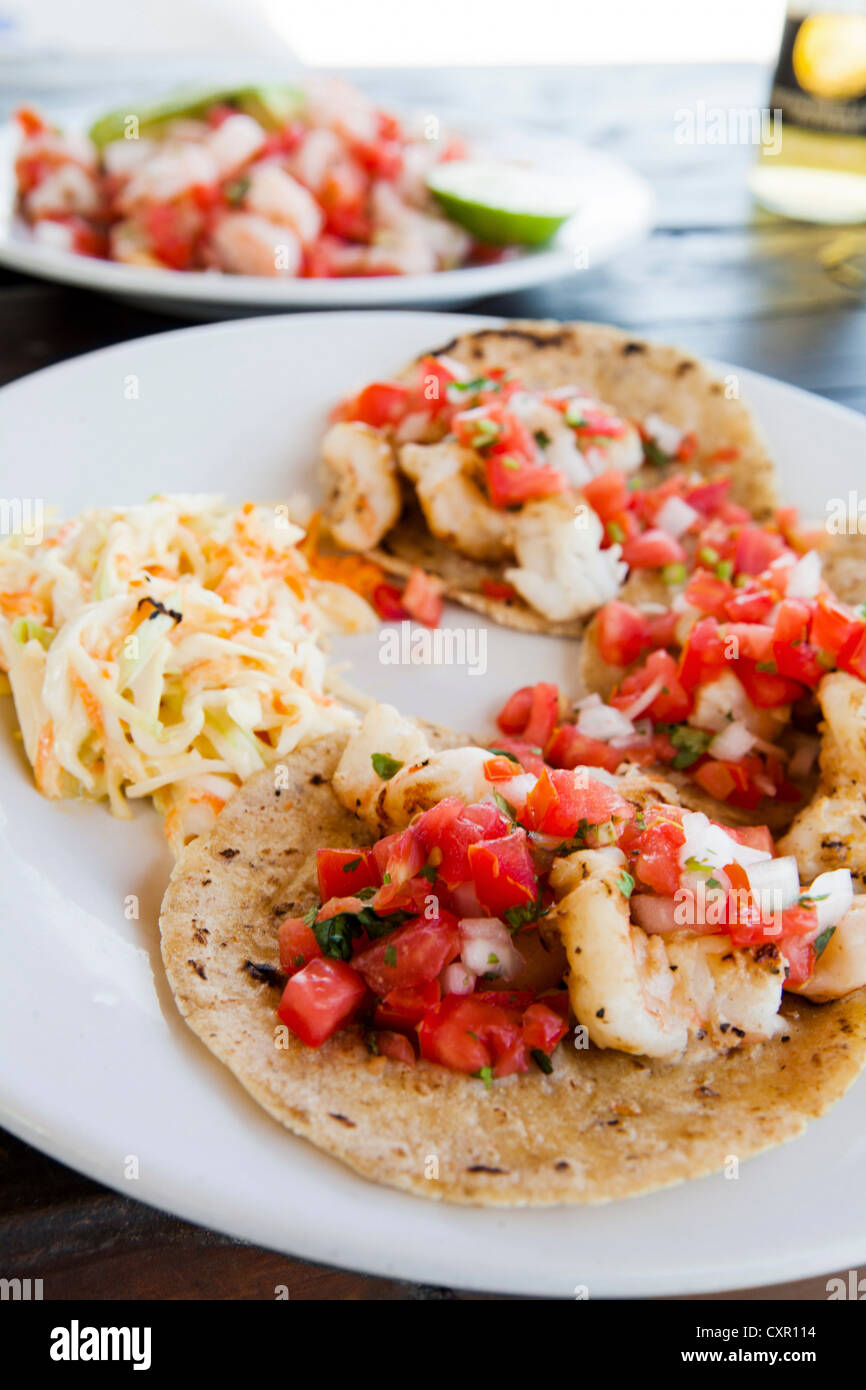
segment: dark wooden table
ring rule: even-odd
[[[675,137],[679,111],[704,103],[706,110],[762,107],[770,75],[760,68],[708,67],[408,71],[352,74],[385,102],[443,112],[463,109],[546,126],[625,157],[652,181],[657,197],[657,227],[651,238],[604,269],[577,274],[564,283],[466,306],[480,311],[525,317],[590,318],[607,321],[778,377],[866,412],[866,313],[855,275],[825,268],[840,258],[839,234],[830,229],[783,222],[754,210],[744,182],[755,151],[747,145],[680,144]],[[272,1299],[275,1285],[287,1284],[294,1299],[414,1299],[483,1297],[311,1266],[198,1229],[98,1186],[0,1131],[0,1274],[44,1279],[45,1298]],[[0,382],[109,343],[175,328],[179,321],[88,294],[0,271]],[[0,92],[0,105],[10,108],[23,99],[112,101],[130,90],[128,79],[107,88],[104,73],[78,66],[69,73],[35,74],[17,90]],[[824,1299],[828,1274],[785,1287],[741,1291],[745,1298]]]

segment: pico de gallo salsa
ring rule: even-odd
[[[795,509],[781,509],[770,523],[760,524],[728,497],[728,480],[705,481],[678,470],[657,486],[637,486],[613,470],[590,482],[583,491],[605,524],[607,544],[620,544],[631,568],[656,571],[665,584],[666,603],[608,602],[597,615],[594,639],[603,662],[624,672],[605,705],[597,695],[581,701],[570,719],[560,718],[558,691],[544,685],[517,691],[499,716],[501,729],[538,748],[552,766],[591,765],[613,770],[623,761],[661,764],[683,771],[715,799],[752,811],[765,798],[798,803],[818,752],[816,688],[824,675],[840,669],[866,681],[866,610],[841,603],[822,580],[818,549],[825,536],[801,529]]]
[[[568,1029],[568,998],[562,986],[535,990],[521,984],[521,944],[538,930],[553,901],[547,878],[554,851],[612,841],[635,809],[603,781],[561,770],[545,770],[528,788],[519,813],[496,789],[499,783],[512,783],[517,769],[511,756],[492,751],[484,770],[491,787],[490,799],[469,806],[454,796],[419,814],[405,830],[382,838],[370,848],[318,850],[317,863],[320,902],[304,916],[286,919],[279,928],[280,964],[288,979],[279,1007],[279,1017],[303,1043],[316,1048],[348,1023],[360,1025],[370,1050],[412,1064],[417,1056],[488,1080],[537,1067],[548,1073],[551,1054]],[[391,770],[383,753],[378,774],[385,777]]]

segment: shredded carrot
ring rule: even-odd
[[[42,606],[27,590],[7,593],[0,593],[0,610],[6,617],[13,617],[35,615],[42,616]]]
[[[91,724],[101,737],[105,736],[105,732],[101,706],[98,700],[93,694],[87,684],[77,672],[71,671],[71,680],[81,700]]]
[[[320,512],[316,512],[310,520],[304,541],[298,547],[306,558],[311,572],[316,578],[341,584],[351,589],[370,602],[377,586],[385,581],[385,573],[379,565],[363,556],[354,553],[340,554],[326,554],[321,552],[322,534],[322,521]]]
[[[37,787],[43,795],[53,798],[60,798],[59,777],[59,767],[54,754],[54,736],[53,723],[49,720],[41,729],[38,741],[34,766],[34,775]]]

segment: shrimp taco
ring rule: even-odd
[[[700,362],[672,347],[637,341],[620,330],[589,323],[519,322],[469,333],[420,358],[394,380],[373,382],[338,407],[322,448],[327,497],[325,513],[333,540],[348,551],[372,552],[383,568],[400,577],[421,571],[437,576],[448,595],[510,627],[571,635],[618,590],[628,572],[655,575],[682,562],[683,510],[671,504],[651,528],[632,527],[629,509],[611,507],[613,488],[658,485],[676,468],[687,478],[686,505],[700,511],[709,486],[729,487],[729,502],[766,517],[775,503],[772,466],[755,425],[732,384],[719,381]]]
[[[598,1202],[635,1194],[718,1170],[732,1152],[742,1158],[793,1137],[844,1093],[866,1058],[866,898],[854,898],[850,873],[836,868],[802,887],[794,858],[777,855],[767,828],[730,829],[681,806],[671,785],[641,769],[552,768],[528,748],[481,747],[373,705],[359,727],[295,750],[281,767],[256,774],[234,795],[210,834],[187,846],[173,874],[161,912],[162,954],[178,1006],[191,1028],[273,1117],[371,1179],[430,1198],[487,1205]]]

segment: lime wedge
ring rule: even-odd
[[[437,164],[427,177],[427,186],[448,216],[480,240],[494,244],[512,243],[535,245],[548,241],[558,229],[576,210],[580,201],[580,190],[574,181],[541,171],[506,164],[467,160],[455,160]]]
[[[91,140],[99,148],[124,137],[130,116],[138,118],[138,131],[142,134],[152,133],[172,120],[202,117],[215,104],[230,103],[258,120],[267,129],[278,129],[296,114],[303,104],[303,93],[296,88],[278,85],[212,89],[186,89],[157,102],[136,106],[132,104],[106,113],[91,126],[89,133]]]

